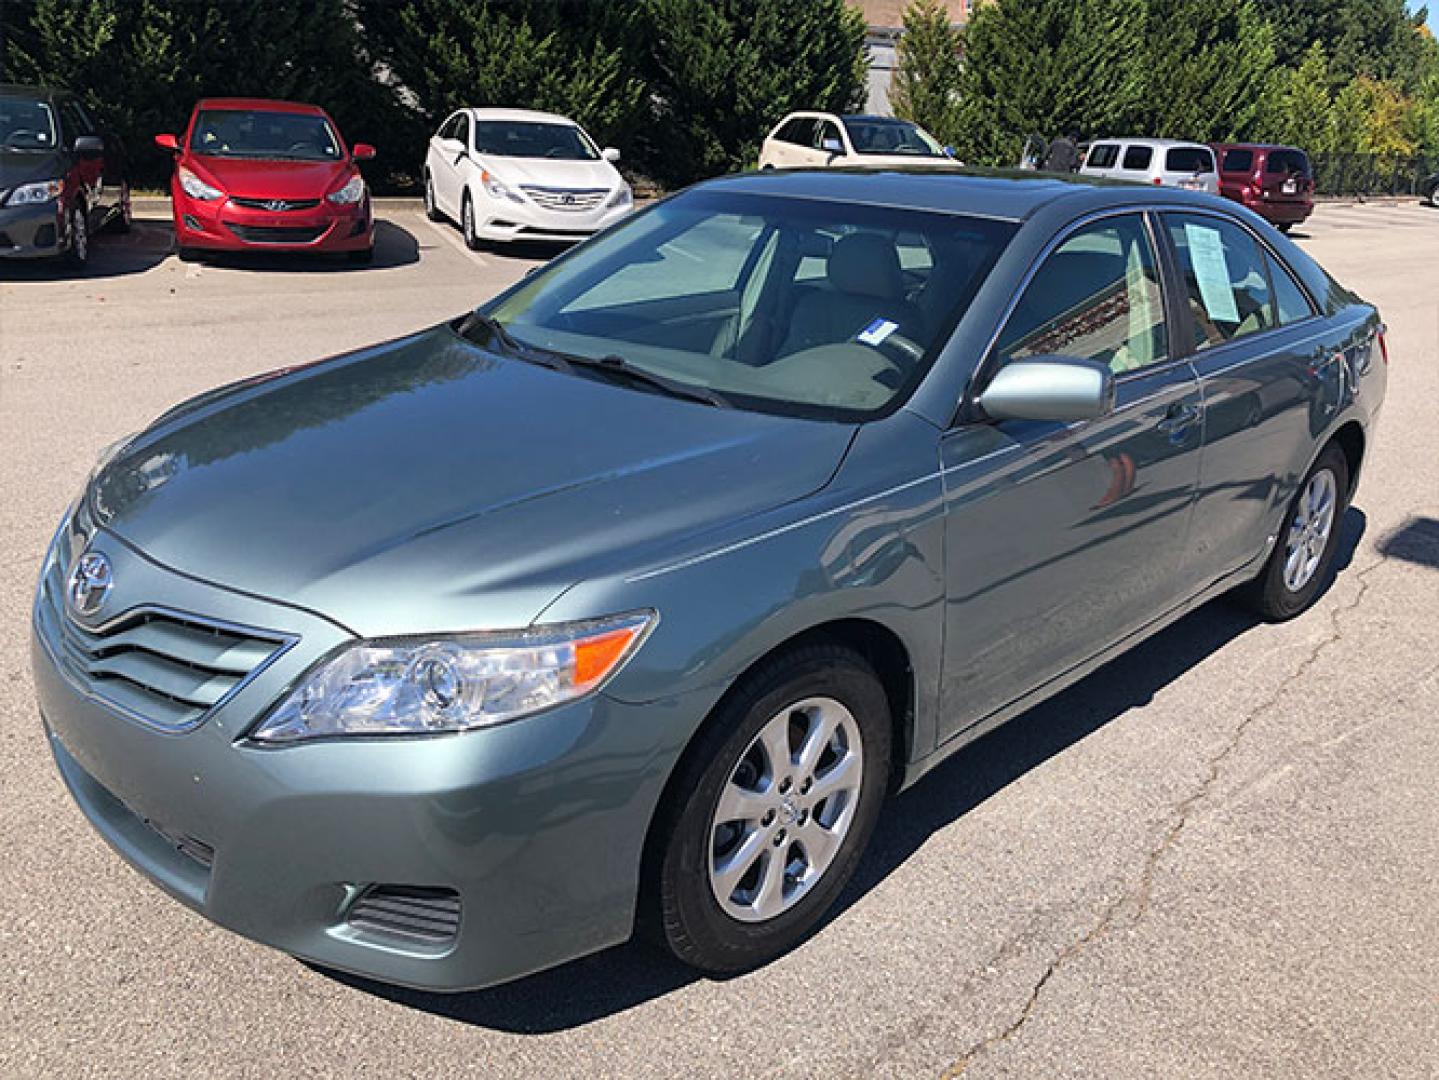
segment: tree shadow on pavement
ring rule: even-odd
[[[886,807],[861,866],[826,921],[827,925],[904,864],[929,838],[1024,775],[1133,708],[1150,703],[1157,692],[1258,624],[1256,617],[1222,599],[1206,605],[1078,683],[962,749]],[[569,1029],[628,1010],[697,980],[701,976],[651,946],[632,942],[493,989],[451,995],[412,990],[311,966],[319,973],[380,998],[460,1022],[518,1034],[539,1034]],[[1350,507],[1342,521],[1335,570],[1349,566],[1367,525],[1364,513]]]

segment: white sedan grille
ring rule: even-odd
[[[579,212],[594,209],[602,202],[608,193],[607,189],[564,189],[527,185],[521,185],[521,190],[539,207],[550,210]]]

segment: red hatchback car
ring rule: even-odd
[[[183,136],[156,135],[156,144],[177,156],[171,185],[175,234],[181,258],[192,259],[201,251],[304,251],[345,253],[351,261],[369,262],[373,251],[373,222],[369,195],[356,163],[374,157],[374,148],[362,143],[348,149],[331,118],[317,106],[270,100],[215,98],[198,102]]]
[[[1309,158],[1303,150],[1287,146],[1263,144],[1211,144],[1219,164],[1220,194],[1242,204],[1285,232],[1306,220],[1313,211],[1314,182]]]

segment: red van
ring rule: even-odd
[[[1303,150],[1281,145],[1235,143],[1211,145],[1219,164],[1220,194],[1251,209],[1284,232],[1306,220],[1313,211],[1314,180],[1309,158]]]

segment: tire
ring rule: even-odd
[[[1293,227],[1293,223],[1289,222],[1284,223],[1280,223],[1276,226],[1281,233],[1288,234]]]
[[[127,234],[131,232],[133,224],[132,196],[129,184],[126,182],[122,184],[119,203],[109,223],[109,230],[116,234]]]
[[[69,210],[68,227],[68,246],[66,252],[66,261],[72,269],[84,271],[89,265],[91,241],[88,218],[88,212],[83,202],[76,201]]]
[[[822,644],[798,648],[768,661],[747,675],[710,718],[678,767],[652,836],[641,928],[683,962],[708,974],[725,975],[747,970],[780,956],[814,931],[853,874],[873,832],[889,780],[892,722],[885,692],[867,660],[847,648]],[[784,749],[790,760],[774,768],[760,733],[783,732]],[[823,748],[805,768],[805,736],[833,725],[836,734],[808,745]],[[721,797],[730,805],[756,815],[725,819]]]
[[[1276,622],[1290,619],[1309,609],[1332,578],[1342,519],[1348,504],[1349,472],[1347,460],[1339,447],[1332,443],[1326,447],[1307,474],[1286,511],[1274,549],[1259,576],[1237,594],[1244,604],[1267,621]],[[1305,523],[1317,516],[1322,520],[1328,514],[1321,540],[1315,526],[1306,531]],[[1316,495],[1321,496],[1328,491],[1327,511],[1321,506],[1318,516],[1311,513]],[[1296,553],[1302,545],[1308,553],[1308,558]]]
[[[461,216],[461,229],[466,247],[471,250],[478,250],[482,247],[482,243],[475,230],[474,213],[472,199],[467,191],[463,198]]]
[[[432,177],[427,173],[425,177],[424,204],[424,212],[427,219],[433,222],[441,222],[445,217],[440,211],[434,196]]]

